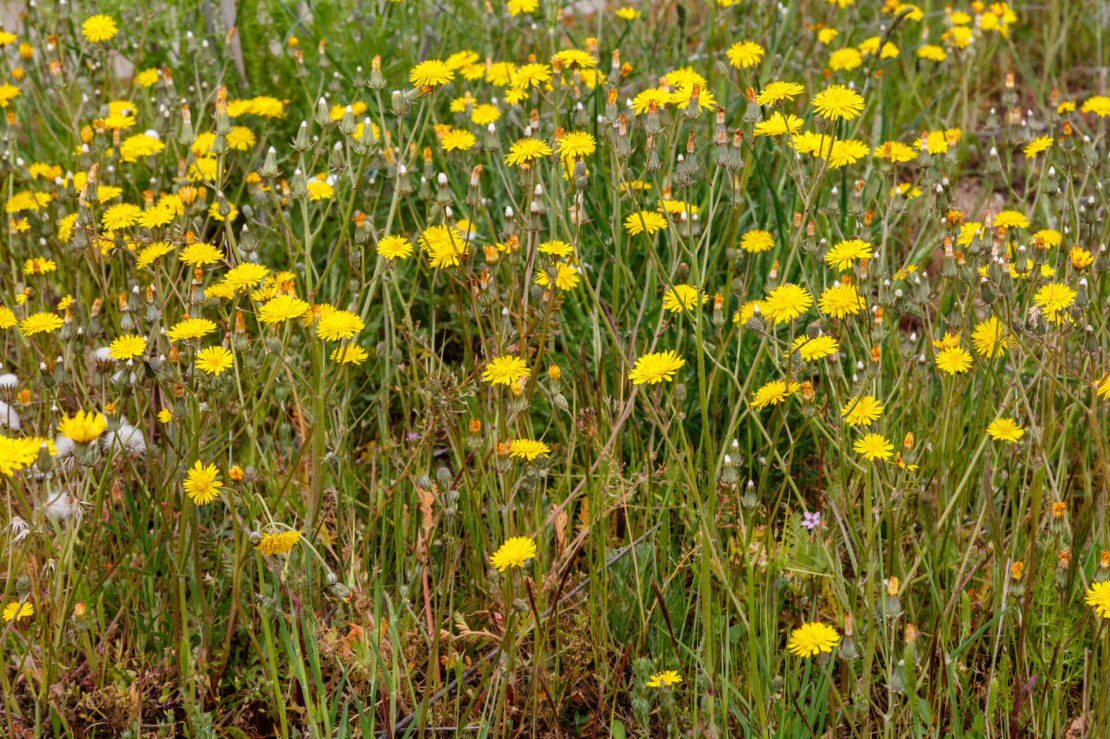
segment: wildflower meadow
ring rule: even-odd
[[[0,737],[400,738],[996,738],[1110,736],[1110,219],[1110,2],[935,0],[400,0],[16,0],[0,5]]]

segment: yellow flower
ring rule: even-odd
[[[811,339],[804,335],[798,337],[793,341],[792,347],[804,361],[809,362],[829,356],[839,350],[839,343],[833,336],[823,334]]]
[[[750,253],[760,253],[770,250],[774,245],[774,240],[772,234],[765,230],[753,229],[744,233],[739,240],[739,244],[742,249]]]
[[[666,90],[656,88],[653,88],[639,92],[633,100],[633,109],[636,114],[640,115],[647,111],[653,102],[660,111],[672,102],[672,98],[671,93]]]
[[[23,268],[23,274],[27,276],[40,275],[55,271],[57,267],[56,263],[52,260],[41,257],[34,258],[25,260]]]
[[[840,241],[828,251],[825,258],[825,262],[842,272],[850,269],[854,261],[871,259],[872,255],[871,245],[857,238]]]
[[[42,333],[50,333],[60,328],[63,324],[63,318],[53,313],[38,312],[29,316],[21,321],[19,325],[20,333],[25,336],[31,336]]]
[[[67,244],[72,238],[78,213],[72,213],[64,217],[58,221],[58,227],[57,234],[60,241]]]
[[[291,295],[280,295],[263,304],[258,312],[259,320],[267,324],[273,325],[285,322],[290,319],[297,318],[304,314],[310,307],[308,303]]]
[[[806,131],[793,138],[791,144],[797,153],[810,153],[813,157],[824,159],[829,155],[833,141],[832,137],[821,134],[811,131]]]
[[[8,622],[28,619],[32,617],[34,613],[34,607],[30,602],[20,603],[12,600],[5,607],[3,613],[4,620]]]
[[[335,341],[352,338],[365,327],[360,317],[355,314],[345,310],[335,310],[324,315],[317,325],[317,336],[327,341]]]
[[[829,167],[835,169],[840,168],[848,164],[854,164],[869,154],[870,147],[861,141],[852,139],[839,140],[834,143],[829,158]]]
[[[640,12],[631,7],[623,6],[617,10],[615,14],[620,18],[627,21],[631,21],[641,16]]]
[[[219,494],[219,490],[223,485],[219,478],[218,468],[213,464],[206,466],[198,459],[193,468],[189,469],[183,485],[185,492],[193,503],[199,505],[206,505],[212,502]]]
[[[523,358],[512,355],[502,355],[491,360],[484,369],[482,379],[495,385],[509,385],[529,376],[530,372],[527,363]]]
[[[252,289],[269,274],[269,269],[262,265],[250,262],[245,262],[228,271],[223,280],[223,284],[235,291]]]
[[[114,20],[111,16],[101,14],[89,17],[82,23],[82,34],[86,40],[92,43],[102,42],[111,40],[119,31]]]
[[[987,432],[991,438],[997,441],[1003,441],[1013,443],[1017,443],[1024,434],[1024,428],[1013,419],[1005,418],[998,418],[990,423],[987,428]]]
[[[1096,614],[1104,618],[1110,618],[1110,580],[1098,583],[1094,583],[1085,593],[1085,603],[1094,607]]]
[[[558,154],[563,160],[579,159],[593,154],[596,149],[596,141],[592,135],[586,132],[569,132],[558,142]]]
[[[683,284],[675,286],[666,292],[663,299],[663,308],[673,313],[677,313],[686,310],[692,311],[695,307],[699,291],[693,286]],[[707,299],[707,295],[701,294],[701,302],[705,303]]]
[[[782,112],[776,111],[772,115],[756,125],[754,131],[754,136],[782,136],[788,133],[795,134],[801,130],[803,123],[802,119],[795,115],[791,114],[787,117],[782,114]]]
[[[560,262],[552,266],[556,272],[555,281],[555,286],[562,291],[566,291],[571,290],[578,286],[580,279],[579,275],[575,268],[568,264]],[[546,288],[550,283],[547,270],[537,270],[535,276],[535,283]]]
[[[1073,246],[1069,251],[1069,260],[1076,269],[1084,269],[1093,263],[1094,258],[1090,251],[1088,251],[1078,246]]]
[[[505,158],[505,163],[510,166],[517,166],[523,163],[532,161],[538,158],[552,154],[552,149],[546,142],[532,138],[524,138],[513,143],[508,154]]]
[[[7,83],[0,84],[0,108],[6,108],[13,99],[21,95],[21,92],[19,88]]]
[[[147,346],[147,340],[143,337],[132,334],[119,337],[110,344],[109,351],[109,356],[114,359],[121,361],[126,361],[142,354],[145,350]]]
[[[109,207],[102,216],[102,224],[104,228],[113,231],[129,227],[135,224],[142,212],[139,206],[132,204],[122,203]]]
[[[330,199],[333,195],[335,188],[324,179],[315,178],[307,181],[306,185],[309,195],[310,201],[317,201]]]
[[[179,260],[184,263],[194,267],[205,265],[219,263],[223,258],[223,254],[222,250],[210,244],[200,242],[196,242],[187,246],[179,255]]]
[[[262,535],[261,543],[254,548],[264,555],[271,556],[288,553],[299,541],[302,535],[300,531],[285,531],[278,533],[267,533]]]
[[[134,78],[135,83],[141,87],[148,88],[156,84],[160,76],[159,70],[155,68],[149,68],[137,73]]]
[[[1039,136],[1025,146],[1024,151],[1025,157],[1029,159],[1046,150],[1053,144],[1053,138],[1049,136]]]
[[[224,371],[232,366],[233,362],[233,357],[231,351],[221,346],[213,346],[201,350],[196,356],[195,366],[202,371],[207,374],[219,376]]]
[[[972,343],[977,354],[992,359],[1002,356],[1010,345],[1009,340],[1005,335],[1005,327],[999,319],[993,316],[976,325],[971,337]]]
[[[1062,235],[1059,231],[1052,229],[1043,229],[1033,233],[1033,240],[1039,245],[1043,244],[1044,248],[1050,248],[1058,246],[1062,243]]]
[[[761,410],[770,405],[776,405],[783,402],[801,388],[800,384],[786,380],[774,380],[767,383],[752,394],[751,404],[753,408]]]
[[[536,556],[536,546],[534,540],[528,537],[514,537],[507,540],[490,558],[490,564],[502,573],[507,569],[523,567],[528,561]]]
[[[527,439],[515,439],[510,443],[509,452],[511,457],[516,458],[522,458],[528,461],[532,461],[541,456],[546,458],[550,452],[550,448],[544,443],[539,441]]]
[[[855,426],[872,423],[881,417],[884,407],[873,397],[869,395],[851,399],[841,410],[841,415],[849,426]]]
[[[569,69],[574,68],[585,69],[592,68],[597,66],[598,60],[592,55],[586,51],[575,49],[567,49],[555,53],[552,58],[552,63],[558,62],[565,68]]]
[[[911,147],[901,142],[893,141],[889,141],[884,144],[873,151],[873,156],[882,158],[895,163],[902,163],[912,161],[918,156]]]
[[[879,51],[881,43],[881,37],[877,36],[873,36],[866,39],[857,46],[858,50],[865,56],[869,56]]]
[[[155,205],[144,210],[137,220],[137,225],[144,228],[153,229],[165,226],[171,223],[177,215],[173,207],[165,204]]]
[[[683,678],[675,671],[663,671],[650,676],[646,684],[647,687],[656,688],[668,688],[683,682]]]
[[[670,350],[662,352],[645,354],[638,358],[628,376],[633,385],[656,384],[673,381],[675,374],[685,365],[685,360],[678,356],[676,352]]]
[[[834,28],[823,28],[817,32],[817,38],[820,44],[830,45],[839,35],[839,31]]]
[[[106,429],[107,420],[102,413],[79,411],[72,417],[64,415],[57,428],[58,432],[77,443],[86,444],[94,441],[102,435]]]
[[[215,133],[211,131],[207,131],[197,135],[190,148],[194,155],[199,158],[211,155],[211,147],[215,140]]]
[[[454,78],[454,72],[441,60],[427,60],[421,62],[411,69],[409,77],[410,82],[417,87],[436,86],[445,84]]]
[[[12,476],[14,472],[21,470],[32,465],[38,457],[41,441],[34,437],[15,438],[0,436],[0,473],[7,476]]]
[[[360,365],[367,359],[368,355],[367,351],[356,345],[349,344],[344,346],[338,347],[331,353],[331,359],[341,364],[349,364]]]
[[[413,252],[411,243],[407,238],[396,235],[391,235],[383,238],[379,241],[377,248],[378,255],[390,260],[403,259],[407,259]]]
[[[660,211],[677,217],[684,213],[691,214],[695,214],[699,213],[699,206],[679,200],[672,200],[664,198],[660,201],[659,206]]]
[[[624,225],[630,235],[637,235],[646,232],[649,236],[659,231],[667,229],[667,221],[664,215],[651,211],[645,211],[641,210],[630,214],[625,220]]]
[[[474,107],[470,119],[472,123],[482,126],[486,126],[499,120],[501,116],[500,110],[495,106],[491,104],[481,104]]]
[[[176,324],[166,333],[166,337],[171,341],[186,340],[197,340],[208,334],[216,329],[216,324],[211,320],[200,318],[188,318]]]
[[[530,63],[517,68],[512,75],[512,87],[521,90],[527,90],[532,87],[537,87],[551,80],[552,74],[550,67],[544,64]]]
[[[170,423],[174,418],[170,409],[164,408],[158,412],[158,419],[161,423],[166,424]]]
[[[541,253],[552,255],[560,259],[565,259],[572,256],[574,252],[573,247],[565,242],[557,240],[552,240],[540,244],[537,250]]]
[[[476,142],[476,137],[471,132],[460,129],[455,129],[444,135],[440,142],[443,150],[448,152],[453,151],[468,151],[473,148]]]
[[[942,350],[959,346],[961,339],[960,335],[952,332],[946,332],[942,338],[938,340],[933,340],[934,348]]]
[[[214,181],[218,172],[218,163],[217,158],[210,156],[196,158],[193,163],[189,166],[189,175],[194,180]]]
[[[749,68],[759,63],[763,58],[765,54],[764,48],[760,45],[751,41],[744,41],[733,44],[727,51],[727,57],[731,66],[735,68]]]
[[[939,46],[930,44],[926,44],[919,48],[916,54],[918,58],[924,59],[937,62],[944,62],[947,58],[947,54],[943,48]]]
[[[995,228],[1015,228],[1024,229],[1029,227],[1029,222],[1025,216],[1020,212],[1012,210],[1004,210],[995,217],[993,224]]]
[[[804,93],[804,87],[800,84],[792,82],[780,81],[773,81],[764,86],[756,97],[757,103],[761,105],[775,105],[784,101],[792,101],[797,95]]]
[[[972,358],[969,352],[958,346],[946,348],[938,352],[935,359],[937,368],[950,375],[966,372],[972,367]]]
[[[155,242],[141,251],[138,256],[136,262],[136,269],[142,269],[149,266],[154,263],[157,259],[173,250],[174,245],[166,242]]]
[[[839,643],[840,637],[834,628],[821,622],[811,622],[793,630],[787,645],[788,651],[793,655],[805,658],[809,658],[822,653],[831,653],[834,647]]]
[[[1033,299],[1034,304],[1041,308],[1048,320],[1055,322],[1060,319],[1060,313],[1073,305],[1077,294],[1075,290],[1061,283],[1047,283],[1038,290]]]
[[[1085,101],[1080,110],[1083,113],[1093,113],[1100,118],[1110,115],[1110,97],[1100,95],[1092,97]]]
[[[813,304],[813,298],[806,289],[791,283],[787,283],[776,288],[769,293],[766,299],[760,302],[760,309],[774,325],[790,321],[806,312]]]
[[[531,13],[535,11],[538,6],[538,0],[508,0],[506,7],[511,16],[516,16],[522,13]]]
[[[513,76],[516,70],[515,64],[508,62],[494,62],[486,71],[486,81],[497,87],[505,87],[510,85]]]
[[[857,68],[862,65],[863,58],[861,53],[858,49],[851,47],[847,47],[835,51],[830,57],[828,65],[831,70],[838,71],[849,71]]]
[[[165,149],[165,145],[155,137],[144,134],[136,134],[125,139],[120,145],[119,151],[121,160],[125,162],[137,162],[140,158],[160,153]]]
[[[868,433],[856,441],[852,450],[861,455],[869,461],[874,461],[875,459],[884,460],[888,459],[892,456],[894,447],[885,437],[880,434],[874,433]]]
[[[860,115],[864,107],[864,100],[859,93],[842,85],[833,85],[816,94],[811,102],[811,106],[819,116],[829,120],[852,119]]]
[[[857,314],[866,307],[865,303],[854,284],[838,281],[822,293],[819,300],[819,308],[821,312],[838,319]]]
[[[234,126],[227,135],[226,140],[228,145],[232,150],[241,151],[249,151],[256,143],[256,138],[253,132],[245,126]]]

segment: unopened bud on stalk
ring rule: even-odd
[[[373,57],[370,77],[367,86],[374,90],[381,90],[387,85],[381,70],[381,58],[379,54]]]
[[[468,187],[468,192],[465,202],[472,207],[478,206],[481,202],[480,176],[482,171],[482,166],[477,164],[472,171]]]
[[[182,105],[181,108],[182,119],[183,119],[181,132],[178,138],[178,142],[185,147],[191,147],[195,141],[196,137],[192,127],[191,114],[187,105]]]
[[[435,202],[442,207],[446,207],[452,204],[453,198],[448,183],[448,179],[445,173],[441,172],[437,177],[437,192]]]
[[[399,164],[397,168],[397,174],[395,179],[394,186],[398,193],[402,196],[412,193],[414,189],[411,184],[409,174],[407,169],[404,164]]]
[[[482,146],[483,150],[488,152],[493,151],[497,151],[501,146],[497,133],[497,129],[494,123],[489,123],[485,133]]]
[[[1090,304],[1087,278],[1085,277],[1080,279],[1076,291],[1075,306],[1081,310],[1085,310]]]

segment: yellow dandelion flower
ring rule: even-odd
[[[501,572],[511,568],[520,568],[536,556],[537,549],[534,540],[528,537],[514,537],[507,540],[490,558],[491,565]]]
[[[183,486],[186,493],[193,503],[199,505],[206,505],[210,503],[219,495],[219,491],[223,484],[220,480],[218,469],[214,464],[206,466],[198,459],[193,468],[188,470]]]

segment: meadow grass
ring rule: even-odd
[[[1110,735],[1110,525],[1106,519],[1110,378],[1106,44],[1110,10],[1104,1],[994,4],[847,0],[591,3],[271,2],[22,4],[0,35],[0,202],[0,480],[2,484],[0,735],[14,737],[709,737],[1077,737]]]

